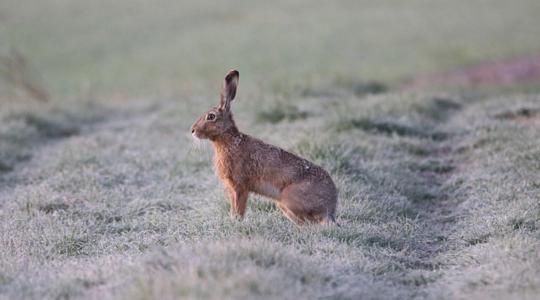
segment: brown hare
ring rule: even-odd
[[[335,223],[335,214],[337,203],[337,189],[332,179],[324,169],[309,161],[277,147],[265,143],[239,131],[235,124],[231,110],[231,103],[235,98],[239,77],[239,72],[235,70],[230,70],[224,79],[219,106],[211,108],[200,117],[191,127],[192,136],[199,139],[209,139],[212,143],[215,151],[214,164],[217,175],[224,185],[230,199],[232,216],[242,218],[244,214],[249,193],[253,192],[276,200],[277,205],[289,220],[299,225],[306,222]]]

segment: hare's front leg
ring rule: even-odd
[[[230,210],[230,214],[232,218],[236,218],[240,219],[244,216],[246,208],[248,196],[248,191],[229,185],[227,189],[231,207]]]

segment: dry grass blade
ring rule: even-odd
[[[31,65],[21,52],[13,48],[8,54],[0,57],[0,79],[4,80],[9,85],[16,89],[23,91],[33,99],[44,102],[48,101],[49,95],[43,86],[38,82],[39,74]]]

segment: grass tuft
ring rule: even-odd
[[[69,235],[71,236],[66,236],[59,242],[54,245],[53,249],[53,253],[61,255],[70,256],[78,256],[87,254],[85,248],[90,245],[90,240],[86,237],[77,237],[73,235]]]
[[[39,208],[38,209],[48,214],[51,213],[58,211],[64,211],[68,209],[69,207],[70,206],[64,203],[50,203],[43,205],[39,206]]]
[[[359,82],[352,84],[351,88],[354,94],[358,97],[364,96],[366,95],[379,94],[384,93],[388,91],[388,88],[384,83],[376,81],[371,81],[367,82]]]

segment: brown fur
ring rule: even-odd
[[[337,202],[337,190],[333,181],[325,170],[309,161],[277,147],[267,144],[260,140],[240,132],[236,127],[230,107],[231,101],[235,98],[239,75],[236,70],[231,70],[225,77],[219,106],[211,108],[194,123],[191,128],[193,136],[202,139],[208,139],[212,142],[215,152],[214,162],[217,175],[223,183],[228,194],[231,204],[231,215],[242,218],[244,214],[249,193],[256,193],[276,200],[278,206],[288,219],[299,225],[306,221],[326,223],[335,223],[335,213]]]

